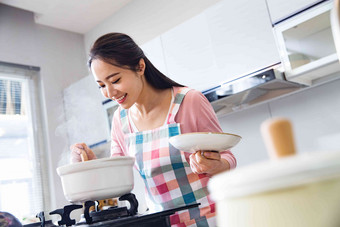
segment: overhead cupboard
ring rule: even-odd
[[[304,9],[285,19],[274,24],[274,29],[282,62],[284,67],[287,79],[308,85],[312,85],[319,80],[324,80],[328,77],[339,77],[335,73],[340,72],[340,67],[331,28],[331,12],[334,4],[333,1],[320,1],[308,8]]]
[[[339,71],[339,65],[331,32],[330,19],[330,14],[333,4],[332,0],[257,0],[249,1],[243,0],[235,1],[221,0],[201,13],[166,32],[155,39],[143,45],[147,47],[145,51],[151,59],[157,59],[159,65],[169,77],[176,81],[201,91],[205,91],[238,79],[280,62],[286,79],[307,85],[313,85],[315,81],[319,81]],[[157,57],[152,52],[158,52]],[[159,60],[162,56],[163,61]],[[153,49],[162,49],[157,51]]]
[[[245,0],[233,1],[223,0],[208,8],[198,15],[167,31],[159,36],[160,41],[168,76],[178,82],[202,91],[218,85],[224,82],[239,78],[245,74],[265,67],[280,62],[279,54],[276,47],[276,43],[273,33],[271,23],[265,0],[255,0],[249,1]],[[147,52],[154,42],[154,48],[160,48],[158,41],[153,40],[141,46],[143,50],[147,45],[145,52],[151,59],[156,58]]]

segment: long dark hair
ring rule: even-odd
[[[145,55],[142,49],[136,44],[132,38],[125,34],[119,33],[109,33],[102,36],[96,40],[92,47],[90,51],[88,63],[89,68],[91,68],[92,60],[99,59],[107,63],[118,67],[127,68],[133,71],[137,71],[140,59],[144,59],[146,65],[144,74],[147,82],[153,87],[159,89],[163,89],[170,88],[173,86],[178,86],[182,87],[184,86],[172,80],[159,71],[148,59]]]

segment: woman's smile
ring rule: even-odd
[[[120,104],[121,104],[125,101],[127,94],[124,94],[124,95],[118,98],[112,97],[112,99],[113,99],[119,103]]]

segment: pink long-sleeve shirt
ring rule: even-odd
[[[190,90],[185,96],[175,118],[175,123],[180,123],[181,133],[202,132],[222,132],[221,128],[215,113],[211,105],[204,95],[200,92],[196,90]],[[119,107],[115,112],[113,117],[112,124],[112,130],[111,135],[112,139],[111,146],[111,156],[123,156],[127,155],[127,147],[124,141],[124,134],[122,131],[122,127],[120,119],[120,112],[121,108]],[[237,164],[236,159],[232,153],[229,150],[220,152],[222,158],[227,160],[230,165],[230,169],[235,168]],[[173,87],[173,94],[175,95],[180,87]],[[129,128],[130,132],[134,132],[130,123]]]

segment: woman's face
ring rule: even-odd
[[[137,72],[127,69],[115,66],[107,63],[99,59],[92,60],[91,69],[92,73],[103,95],[107,98],[111,99],[115,101],[119,104],[125,109],[129,108],[136,102],[137,102],[142,90],[143,86],[142,75],[143,77],[145,67],[144,60],[141,58],[139,70]]]

